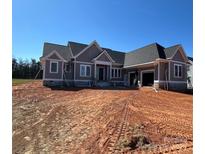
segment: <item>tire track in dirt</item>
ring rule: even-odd
[[[39,86],[31,85],[32,86],[23,87],[18,91],[14,92],[13,113],[17,116],[14,116],[14,122],[19,126],[13,136],[13,151],[23,153],[29,151],[32,153],[48,152],[59,153],[116,153],[181,153],[188,154],[192,149],[192,135],[191,118],[192,114],[191,97],[182,94],[160,91],[159,93],[149,90],[144,91],[128,90],[103,90],[85,89],[77,91],[51,90],[47,88]],[[121,147],[122,140],[127,139],[129,142],[132,135],[132,128],[136,125],[140,125],[144,126],[143,133],[154,140],[148,148],[142,147],[138,147],[134,150]],[[25,122],[29,127],[25,127],[21,125],[21,120]],[[29,141],[23,139],[28,136],[32,139]],[[33,116],[38,109],[41,113]],[[181,142],[174,143],[178,138]],[[22,105],[25,109],[19,109]],[[19,130],[23,131],[18,135]],[[164,137],[169,139],[164,141]],[[183,98],[186,101],[183,103]]]
[[[89,146],[92,146],[94,150],[88,152],[91,153],[119,153],[120,151],[120,149],[116,148],[116,145],[120,139],[125,137],[127,135],[127,131],[128,121],[130,115],[129,103],[133,96],[132,95],[134,94],[129,94],[127,97],[123,98],[116,99],[114,103],[116,102],[116,105],[121,106],[123,107],[119,110],[120,111],[115,112],[111,119],[110,117],[109,120],[105,126],[104,129],[98,132],[92,140],[93,140]],[[112,111],[113,113],[113,109],[111,109]]]
[[[149,154],[157,154],[174,153],[180,153],[184,151],[188,150],[190,151],[188,153],[185,153],[188,154],[189,153],[192,154],[190,152],[191,150],[192,152],[193,148],[193,143],[191,141],[187,141],[187,142],[176,144],[171,144],[173,145],[167,144],[155,145],[155,146],[147,148],[148,149],[144,148],[139,148],[136,150],[125,152],[128,154],[146,154],[144,153]]]
[[[129,110],[128,112],[128,106],[129,102],[126,102],[123,108],[122,113],[122,118],[121,116],[122,120],[118,123],[117,123],[116,127],[112,133],[110,137],[106,142],[102,148],[102,153],[118,153],[119,151],[119,149],[115,149],[115,147],[117,143],[121,137],[125,136],[127,126],[128,114]]]

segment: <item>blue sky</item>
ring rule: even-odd
[[[182,44],[188,56],[192,56],[193,44],[193,17],[192,0],[20,0],[13,0],[12,3],[13,13],[12,25],[13,39],[13,51],[12,55],[17,58],[20,57],[29,59],[33,58],[37,59],[41,56],[44,42],[49,42],[66,45],[69,40],[84,43],[89,43],[95,40],[103,47],[107,47],[115,50],[124,51],[129,51],[156,42],[166,47],[178,44]]]

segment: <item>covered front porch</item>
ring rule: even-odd
[[[110,62],[99,61],[95,61],[94,66],[94,76],[95,84],[96,86],[101,85],[109,86],[110,84],[111,77],[111,73],[112,63]]]

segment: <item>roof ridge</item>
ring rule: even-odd
[[[125,54],[125,52],[121,51],[114,50],[109,48],[104,48],[103,46],[103,50],[104,49],[107,51],[106,49],[108,49],[112,51],[112,52],[116,52]]]
[[[149,47],[155,45],[156,47],[158,43],[156,42],[154,43],[152,43],[139,48],[135,49],[131,51],[128,51],[126,54],[137,52],[137,50],[138,50]]]
[[[77,44],[86,45],[88,46],[90,44],[81,43],[72,41],[68,41],[68,43],[73,43]]]
[[[160,44],[156,42],[156,45],[160,47],[165,48],[165,47]]]
[[[44,42],[44,44],[47,44],[60,46],[67,47],[67,46],[59,44],[47,42]]]
[[[126,52],[114,50],[110,48],[104,47],[99,46],[102,47],[100,48],[107,50],[105,49],[110,50],[113,52],[117,52],[124,53],[125,55]],[[88,46],[90,44],[86,44],[72,41],[68,41],[68,43],[73,43],[77,44],[84,45]]]
[[[177,45],[173,45],[165,48],[166,49],[178,46],[181,46],[181,44],[175,44]]]

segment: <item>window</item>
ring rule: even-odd
[[[50,73],[58,73],[58,62],[52,61],[50,63]]]
[[[112,68],[112,78],[120,78],[121,76],[121,69],[119,68]]]
[[[90,76],[91,72],[90,73],[91,69],[90,71],[90,66],[86,66],[86,76]]]
[[[121,77],[121,69],[118,69],[118,76]]]
[[[115,69],[114,73],[115,71],[114,75],[115,73],[114,77],[117,78],[118,76],[118,69]]]
[[[181,77],[182,75],[182,66],[179,66],[178,70],[179,68],[179,71],[178,76]]]
[[[179,76],[178,75],[178,65],[175,65],[175,77]]]
[[[91,66],[89,65],[80,65],[80,76],[83,77],[90,77],[91,75]]]
[[[174,64],[174,76],[177,77],[182,77],[182,65],[178,64]]]
[[[112,69],[112,77],[114,77],[114,69]]]

